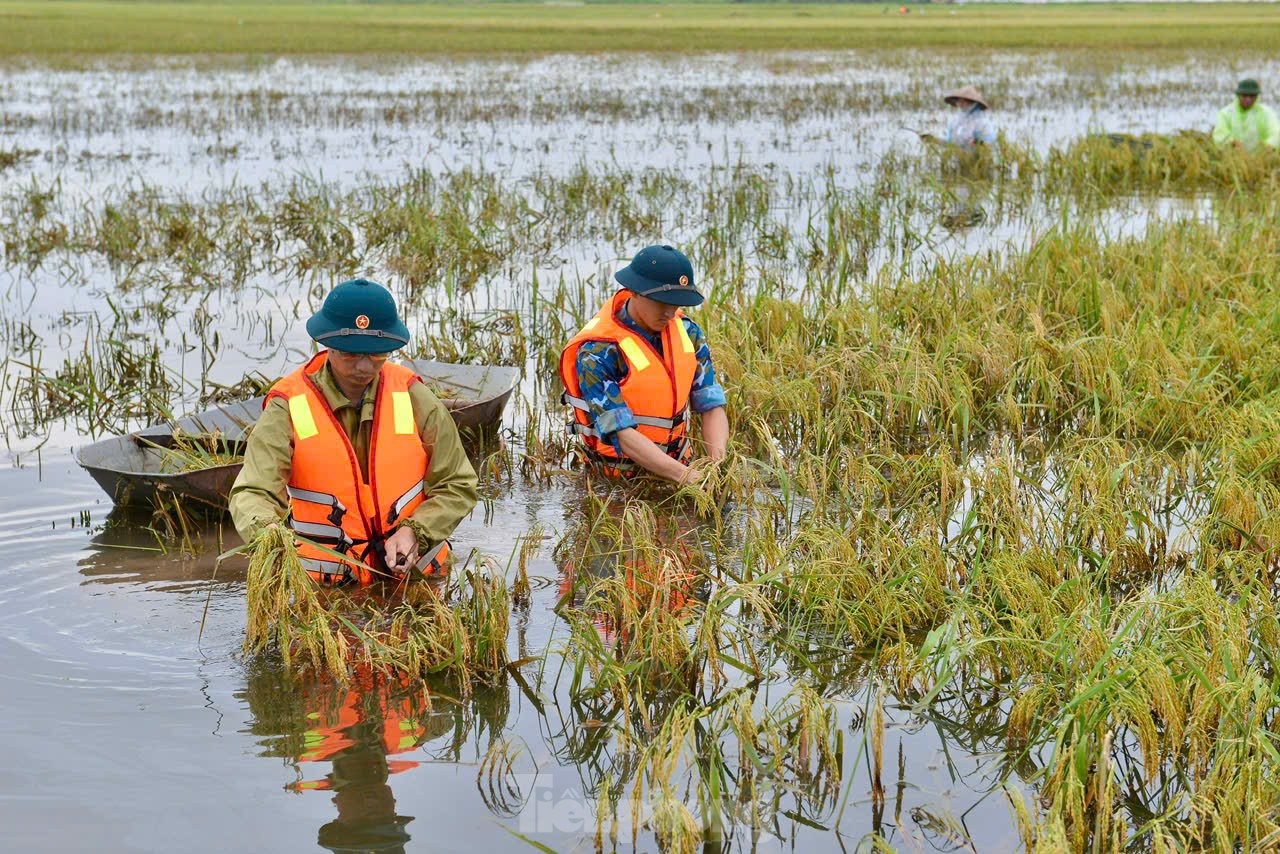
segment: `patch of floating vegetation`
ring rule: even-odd
[[[0,148],[0,172],[2,172],[16,166],[25,160],[35,157],[39,152],[35,150],[16,148],[5,149]]]

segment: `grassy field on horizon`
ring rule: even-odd
[[[1280,9],[1268,4],[1136,4],[911,6],[903,15],[896,4],[722,4],[716,3],[559,5],[542,3],[461,4],[457,3],[359,4],[314,2],[247,3],[243,2],[4,2],[0,1],[0,57],[45,59],[120,54],[380,54],[467,55],[566,52],[698,52],[727,50],[925,48],[1003,48],[1229,49],[1244,52],[1270,49],[1280,36]]]

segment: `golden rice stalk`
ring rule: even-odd
[[[306,664],[346,678],[349,647],[348,638],[336,628],[329,611],[330,605],[321,601],[320,591],[304,569],[297,553],[292,533],[281,526],[273,525],[262,529],[251,544],[246,594],[247,620],[245,648],[247,654],[259,654],[274,643],[287,667],[297,656]]]

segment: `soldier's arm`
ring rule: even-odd
[[[420,550],[425,550],[448,538],[479,501],[477,476],[467,456],[456,426],[446,407],[423,383],[414,383],[410,388],[410,395],[421,439],[430,456],[430,466],[423,479],[424,500],[404,522],[417,536]]]
[[[249,434],[243,467],[232,488],[229,500],[229,509],[237,531],[247,543],[261,529],[286,517],[289,511],[286,488],[291,473],[293,442],[293,428],[286,401],[277,397],[270,401]]]
[[[628,371],[615,344],[589,341],[582,344],[578,352],[575,365],[580,389],[590,411],[591,426],[602,441],[611,443],[618,452],[626,453],[619,444],[617,433],[637,425],[633,412],[622,397],[620,384],[626,377]]]
[[[634,428],[628,428],[617,432],[617,439],[623,453],[631,460],[652,474],[682,485],[691,476],[689,467],[671,457],[651,440]]]
[[[686,329],[695,348],[695,357],[698,364],[690,397],[690,408],[701,416],[701,437],[705,452],[711,459],[718,460],[724,457],[729,434],[729,425],[726,408],[726,396],[716,371],[705,335],[697,324],[685,317]]]

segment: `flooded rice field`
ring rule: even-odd
[[[1240,71],[1221,57],[1066,54],[783,53],[678,58],[549,57],[524,61],[155,60],[65,70],[11,66],[0,80],[0,223],[3,227],[0,540],[12,555],[0,579],[0,681],[10,721],[1,738],[0,816],[15,850],[560,850],[966,850],[1268,846],[1277,840],[1277,620],[1272,591],[1280,531],[1276,397],[1275,164],[1217,157],[1192,143],[1142,155],[1086,136],[1207,131]],[[488,680],[446,670],[418,679],[357,669],[344,683],[245,652],[245,560],[216,558],[240,542],[228,522],[170,502],[148,511],[114,506],[72,457],[85,444],[223,402],[250,398],[312,352],[303,324],[332,284],[362,274],[391,287],[415,336],[411,357],[520,367],[524,374],[497,438],[473,449],[484,499],[453,537],[454,552],[511,588],[506,666]],[[711,298],[698,312],[729,393],[734,453],[694,495],[592,495],[569,468],[554,362],[562,345],[610,292],[610,273],[642,246],[663,240],[688,252]],[[982,85],[1004,138],[989,169],[960,176],[912,132],[945,128],[941,92],[968,81]],[[661,615],[637,607],[633,573],[663,566]],[[1275,80],[1280,62],[1247,69]]]

